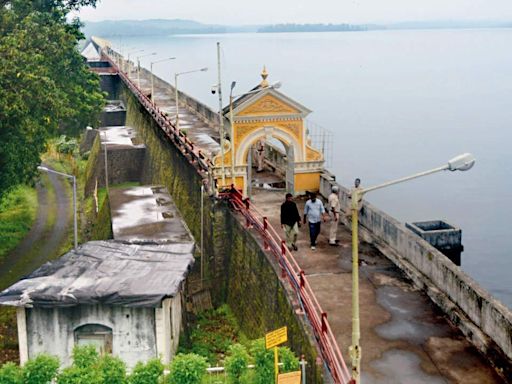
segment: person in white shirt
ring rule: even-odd
[[[314,250],[316,249],[316,241],[318,236],[320,232],[320,227],[322,219],[323,219],[325,223],[325,209],[323,204],[320,200],[316,198],[316,193],[310,193],[310,199],[306,203],[304,210],[304,217],[303,221],[305,225],[307,220],[309,225],[310,239],[311,249]]]
[[[328,198],[328,205],[329,213],[331,218],[329,234],[329,245],[334,246],[338,246],[339,244],[337,238],[336,240],[341,208],[338,196],[339,189],[338,186],[334,185],[331,190],[332,192]]]

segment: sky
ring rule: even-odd
[[[79,15],[82,20],[90,21],[130,19],[188,19],[210,24],[237,25],[288,23],[384,23],[406,21],[459,20],[473,20],[512,21],[512,0],[261,0],[255,1],[229,0],[99,0],[96,9],[88,7],[81,10]]]

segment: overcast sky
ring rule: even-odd
[[[512,0],[260,0],[256,1],[236,0],[99,0],[97,8],[85,8],[80,13],[80,19],[93,21],[119,19],[150,19],[159,18],[172,19],[176,18],[189,19],[212,24],[239,25],[284,23],[288,22],[299,23],[339,23],[343,22],[356,23],[438,20],[512,20]]]

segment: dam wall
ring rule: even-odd
[[[258,338],[270,331],[286,325],[288,329],[289,347],[299,355],[304,355],[308,362],[307,375],[309,383],[323,383],[325,375],[323,363],[317,364],[319,354],[310,326],[303,315],[297,315],[299,307],[286,282],[280,278],[276,263],[251,232],[246,229],[239,216],[230,209],[226,203],[208,195],[203,189],[205,180],[190,160],[185,156],[160,127],[153,117],[140,103],[136,96],[121,82],[116,93],[125,104],[127,110],[126,125],[134,128],[140,142],[144,143],[146,149],[140,179],[142,184],[162,185],[167,188],[186,223],[196,240],[201,238],[201,215],[203,219],[203,245],[197,248],[203,249],[204,277],[204,288],[210,291],[214,305],[226,303],[231,307],[244,333],[251,338]],[[201,265],[200,259],[196,261],[195,266]],[[201,200],[204,204],[201,212]]]
[[[512,346],[512,314],[510,310],[493,297],[443,254],[419,236],[408,229],[405,225],[365,200],[359,218],[362,229],[361,234],[364,239],[375,246],[409,276],[416,286],[425,291],[435,304],[439,306],[451,320],[478,349],[488,357],[498,370],[502,371],[505,377],[511,374]],[[340,190],[340,202],[344,211],[349,212],[351,203],[348,189],[336,183],[332,175],[327,173],[322,176],[320,192],[324,197],[330,194],[332,186],[337,185]]]

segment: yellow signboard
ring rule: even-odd
[[[269,349],[275,346],[277,346],[287,341],[287,328],[286,326],[266,334],[265,337],[266,348]]]
[[[278,377],[278,384],[301,384],[301,371],[294,371],[296,372],[291,372],[283,374],[279,374]]]

